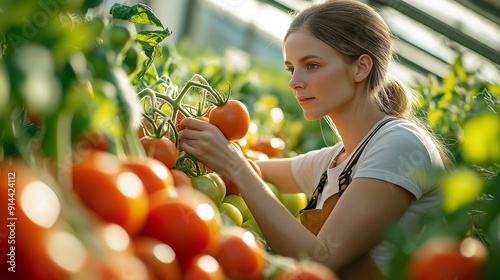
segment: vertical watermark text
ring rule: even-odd
[[[16,224],[17,220],[16,211],[16,175],[17,175],[15,171],[9,171],[7,174],[7,209],[6,209],[8,214],[5,222],[7,227],[8,237],[7,241],[8,245],[7,256],[8,270],[15,273],[16,265]]]

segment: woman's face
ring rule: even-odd
[[[354,70],[353,65],[356,63],[347,64],[342,54],[306,30],[300,30],[291,33],[285,41],[283,53],[286,67],[292,75],[289,85],[303,110],[306,119],[311,120],[318,119],[327,115],[333,116],[339,113],[348,106],[345,105],[354,97]]]

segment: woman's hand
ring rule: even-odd
[[[239,150],[234,147],[225,137],[219,129],[206,121],[193,118],[184,118],[179,125],[180,129],[179,134],[179,149],[193,156],[198,160],[216,172],[231,179],[238,175],[245,169],[249,169],[246,160]]]

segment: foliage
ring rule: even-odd
[[[482,279],[497,279],[500,274],[497,264],[499,260],[500,244],[499,231],[500,209],[498,201],[500,194],[500,179],[498,175],[500,168],[500,117],[498,113],[500,108],[500,85],[479,80],[473,71],[466,71],[459,56],[451,67],[449,75],[440,84],[435,77],[430,76],[427,83],[418,85],[414,88],[422,94],[417,116],[434,128],[434,132],[448,147],[454,159],[454,166],[449,172],[425,175],[438,177],[444,197],[441,213],[430,217],[422,217],[421,222],[424,230],[417,233],[394,227],[389,234],[396,245],[396,254],[392,262],[389,279],[405,279],[407,264],[413,255],[427,240],[440,236],[454,237],[459,240],[469,237],[475,237],[487,245],[489,256]]]

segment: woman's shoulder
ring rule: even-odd
[[[336,153],[343,147],[343,142],[338,142],[332,146],[325,147],[309,151],[303,154],[301,154],[292,158],[292,165],[299,166],[297,165],[308,166],[313,165],[320,168],[323,168],[323,166],[328,166],[331,161]]]
[[[437,150],[431,134],[419,125],[411,121],[403,119],[397,119],[388,123],[381,129],[380,133],[374,137],[377,141],[376,142],[382,143],[388,146],[400,147],[412,150],[422,148],[428,150]]]

